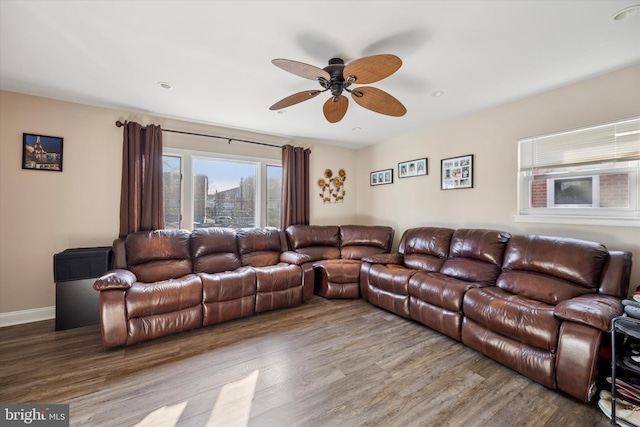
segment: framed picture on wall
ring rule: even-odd
[[[29,169],[62,172],[63,160],[63,138],[29,133],[23,133],[22,162],[22,169]]]
[[[393,183],[393,169],[384,169],[386,170],[375,171],[370,173],[370,186],[389,184]]]
[[[443,159],[441,161],[441,189],[446,190],[454,189],[473,188],[473,155],[465,155],[465,156]]]
[[[426,158],[419,159],[413,160],[398,163],[398,177],[403,178],[416,176],[427,175],[428,173],[428,159]]]

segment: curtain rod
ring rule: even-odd
[[[198,136],[206,137],[210,138],[223,139],[227,140],[229,144],[233,141],[241,142],[259,145],[278,148],[284,149],[284,146],[252,141],[233,138],[205,134],[190,132],[167,129],[161,128],[162,132],[168,132],[182,134]],[[124,126],[124,123],[118,120],[115,124],[118,128]]]

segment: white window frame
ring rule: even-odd
[[[181,213],[180,228],[193,230],[194,201],[193,164],[193,159],[202,159],[216,161],[228,161],[241,163],[256,164],[256,190],[256,200],[255,223],[255,227],[264,227],[266,223],[267,179],[267,166],[273,166],[282,167],[281,160],[236,155],[169,147],[164,147],[163,151],[163,155],[180,157],[182,170],[181,193]]]
[[[553,208],[573,208],[575,207],[580,208],[591,207],[596,208],[600,207],[600,175],[590,175],[588,176],[562,177],[550,178],[547,179],[547,206]],[[562,181],[574,179],[586,179],[591,179],[592,191],[591,197],[592,203],[587,205],[556,204],[555,199],[555,187],[556,181]]]
[[[586,225],[640,226],[640,117],[611,123],[542,136],[523,139],[518,141],[518,212],[515,218],[515,222],[527,222]],[[628,207],[614,208],[600,207],[597,197],[591,207],[551,206],[548,203],[546,208],[531,208],[533,182],[540,179],[547,180],[547,198],[552,197],[548,190],[555,179],[594,177],[598,179],[601,175],[625,173],[629,178],[629,192]]]

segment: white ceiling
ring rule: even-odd
[[[612,21],[612,15],[640,0],[560,1],[118,1],[0,1],[0,89],[82,103],[340,145],[357,148],[385,140],[464,115],[578,81],[640,62],[640,14],[623,21]],[[329,124],[322,115],[322,106],[329,93],[287,108],[287,115],[268,110],[273,103],[295,92],[321,87],[316,83],[274,67],[270,59],[287,58],[324,68],[331,57],[341,57],[347,61],[378,53],[394,53],[404,61],[399,71],[374,85],[398,98],[409,111],[404,117],[387,117],[364,109],[350,99],[349,110],[341,123]],[[173,90],[160,89],[159,81],[171,82]],[[435,91],[444,91],[441,97],[430,96]]]

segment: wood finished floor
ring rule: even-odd
[[[537,384],[455,341],[412,321],[401,318],[359,300],[326,300],[315,296],[310,302],[294,308],[281,310],[155,340],[130,347],[103,351],[98,325],[56,332],[52,321],[0,328],[0,403],[69,403],[72,426],[229,426],[562,426],[610,426],[608,419],[592,404],[586,404]]]

